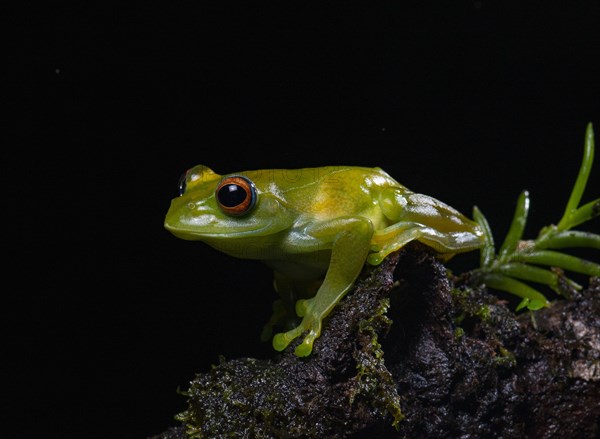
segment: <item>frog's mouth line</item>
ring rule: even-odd
[[[222,231],[216,232],[200,232],[193,228],[178,227],[172,226],[165,222],[163,227],[177,237],[186,240],[197,240],[201,241],[213,239],[229,239],[266,236],[276,233],[286,228],[280,225],[276,227],[271,223],[257,227],[250,227],[244,230],[233,231],[231,228],[223,228]]]

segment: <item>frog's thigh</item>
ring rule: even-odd
[[[309,331],[302,342],[295,351],[298,356],[305,356],[310,354],[314,340],[320,336],[322,321],[331,311],[352,286],[363,267],[369,250],[373,229],[371,221],[362,217],[343,217],[320,224],[307,230],[308,234],[320,240],[324,246],[331,246],[332,251],[330,264],[324,280],[314,298],[297,301],[296,310],[297,314],[303,318],[299,326],[288,332],[276,335],[273,341],[274,348],[281,351],[294,339],[301,335],[305,331]]]
[[[380,264],[387,255],[398,250],[408,243],[414,240],[421,240],[426,237],[435,237],[439,240],[439,233],[433,229],[422,224],[411,222],[398,222],[384,229],[375,232],[371,242],[371,247],[376,251],[368,256],[367,261],[369,264],[376,265]]]

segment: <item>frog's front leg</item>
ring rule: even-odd
[[[331,259],[323,282],[313,298],[300,300],[296,304],[296,314],[302,318],[301,323],[293,329],[284,333],[276,334],[273,339],[273,345],[276,350],[281,351],[287,347],[293,340],[308,331],[302,342],[295,350],[296,356],[306,356],[311,353],[314,341],[318,338],[321,332],[322,321],[350,289],[363,268],[370,247],[370,243],[373,232],[373,225],[369,219],[362,217],[342,217],[306,228],[306,234],[318,240],[322,249],[331,248]]]

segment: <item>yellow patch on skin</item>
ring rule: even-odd
[[[329,188],[320,187],[318,192],[316,194],[310,209],[312,214],[319,219],[324,219],[337,217],[351,211],[355,210],[355,206],[341,191],[332,190]]]

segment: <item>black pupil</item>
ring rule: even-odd
[[[217,194],[219,202],[223,205],[227,207],[234,207],[242,203],[246,199],[247,195],[246,191],[240,186],[235,184],[228,184],[219,189],[218,194]]]

